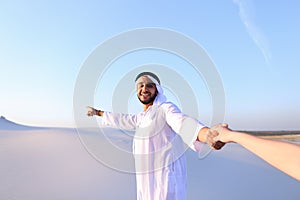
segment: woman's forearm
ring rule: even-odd
[[[263,159],[275,167],[279,169],[293,177],[300,180],[300,146],[295,144],[285,142],[266,139],[261,138],[244,133],[240,132],[232,131],[228,134],[230,135],[230,140],[239,144]]]

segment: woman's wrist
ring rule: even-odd
[[[242,142],[239,140],[242,140],[245,136],[246,134],[241,132],[235,131],[230,130],[227,134],[228,138],[228,140],[231,142],[238,143]]]

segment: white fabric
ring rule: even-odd
[[[186,148],[185,144],[196,150],[195,143],[199,130],[205,126],[199,122],[185,115],[171,102],[160,103],[150,106],[146,111],[136,115],[122,114],[117,114],[108,112],[104,112],[102,121],[103,125],[123,129],[136,131],[133,143],[133,152],[135,159],[136,178],[137,190],[137,200],[182,200],[186,199],[186,160],[184,152]],[[197,145],[202,144],[198,142]]]
[[[158,93],[152,105],[146,111],[136,115],[122,114],[117,114],[108,112],[104,112],[102,121],[103,125],[128,130],[135,130],[135,134],[133,142],[133,152],[135,159],[136,180],[137,188],[137,200],[182,200],[186,199],[186,184],[187,180],[186,169],[186,160],[184,152],[188,146],[196,151],[200,151],[202,143],[196,141],[199,130],[205,126],[199,122],[183,114],[173,103],[168,102],[158,81],[151,76],[147,76],[156,86]],[[135,83],[139,83],[139,78]]]

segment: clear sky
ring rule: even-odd
[[[229,123],[232,128],[247,130],[273,130],[300,129],[300,83],[299,79],[300,71],[300,20],[300,2],[296,0],[278,1],[242,0],[205,1],[201,0],[185,1],[125,1],[121,0],[103,1],[30,1],[2,0],[0,4],[0,114],[13,121],[24,124],[42,126],[74,126],[73,111],[73,94],[75,83],[83,63],[94,49],[108,39],[121,33],[134,29],[148,27],[155,27],[172,30],[185,35],[197,42],[207,53],[214,63],[222,79],[226,97],[226,112],[224,121]],[[191,87],[196,91],[200,110],[199,119],[209,123],[209,109],[208,92],[204,90],[202,99],[195,80],[190,72],[184,70],[174,63],[181,63],[180,59],[176,58],[167,59],[169,55],[157,52],[146,51],[141,54],[124,56],[122,63],[132,64],[132,60],[136,61],[133,66],[142,65],[146,63],[162,63],[183,74],[184,78],[190,81]],[[105,84],[114,85],[118,81],[120,68],[125,72],[132,68],[124,68],[116,62],[109,74],[110,79],[105,79]],[[104,97],[99,95],[97,90],[95,94],[95,104],[98,108],[111,109],[108,102],[112,101],[111,96]],[[140,106],[136,101],[130,100],[130,108]],[[101,93],[110,90],[104,88]],[[171,99],[175,99],[170,91]]]

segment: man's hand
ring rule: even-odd
[[[228,124],[219,124],[210,128],[207,135],[207,142],[212,148],[216,150],[220,150],[228,141],[226,141],[224,137],[226,137],[226,133],[223,133],[230,130],[228,127]]]
[[[97,115],[98,110],[97,110],[92,107],[88,106],[85,108],[89,109],[87,111],[87,116],[92,116]]]

